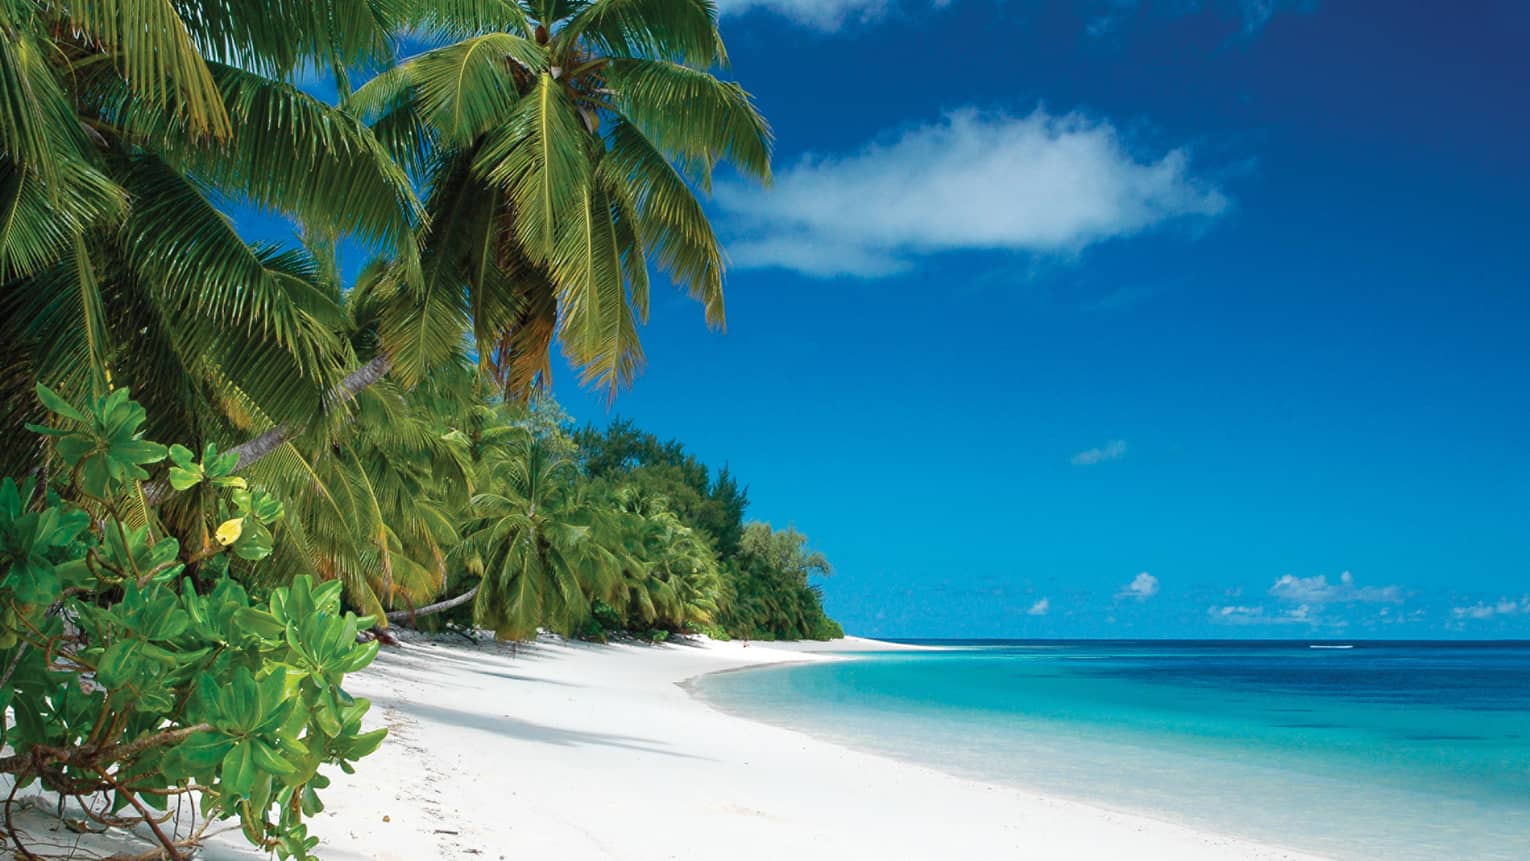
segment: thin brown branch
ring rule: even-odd
[[[321,416],[327,415],[341,405],[354,399],[359,393],[383,378],[392,368],[391,358],[385,353],[381,353],[370,361],[353,371],[328,391],[324,396]],[[252,439],[227,450],[238,455],[234,472],[244,469],[267,456],[300,434],[308,427],[308,423],[285,423],[272,428]],[[143,498],[150,505],[160,505],[170,496],[171,488],[167,481],[161,480],[143,488]]]
[[[431,615],[446,611],[463,605],[473,600],[479,590],[479,586],[475,585],[470,590],[456,597],[424,606],[413,610],[394,611],[387,613],[387,620],[391,623],[411,623],[419,617]]]
[[[197,733],[214,730],[210,724],[200,723],[184,728],[164,731],[123,744],[97,748],[90,746],[68,748],[40,745],[31,748],[26,752],[0,758],[0,773],[19,774],[34,774],[51,765],[58,764],[76,768],[85,768],[128,760],[149,749],[176,744]]]

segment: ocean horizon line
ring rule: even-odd
[[[991,638],[865,637],[881,642],[905,645],[959,645],[982,646],[1027,645],[1179,645],[1187,646],[1230,645],[1302,646],[1317,645],[1347,645],[1373,647],[1403,647],[1423,645],[1443,647],[1530,647],[1530,639],[1394,639],[1342,638],[1153,638]]]

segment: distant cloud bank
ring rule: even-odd
[[[1123,440],[1113,440],[1100,447],[1092,448],[1075,454],[1069,461],[1076,466],[1093,466],[1104,462],[1116,460],[1124,457],[1127,451],[1127,443]]]
[[[1180,147],[1152,157],[1131,151],[1111,122],[1077,113],[1054,115],[1041,108],[1025,117],[966,109],[949,113],[939,122],[907,129],[893,139],[872,143],[850,155],[805,158],[779,172],[773,189],[763,191],[734,184],[718,187],[716,199],[723,210],[733,264],[747,268],[784,268],[819,277],[845,276],[880,277],[906,270],[927,256],[954,251],[1002,251],[1073,254],[1102,241],[1132,235],[1173,220],[1216,217],[1229,207],[1229,199],[1216,186],[1192,173],[1188,151]]]
[[[1115,597],[1119,600],[1124,599],[1144,601],[1158,594],[1159,590],[1159,579],[1147,572],[1141,572],[1129,583],[1120,590]]]
[[[1332,583],[1325,574],[1302,578],[1288,573],[1276,579],[1266,594],[1285,605],[1272,610],[1262,605],[1215,605],[1208,608],[1208,616],[1214,622],[1232,625],[1306,624],[1315,627],[1342,628],[1349,624],[1347,620],[1325,612],[1332,605],[1372,604],[1401,605],[1408,599],[1402,587],[1396,585],[1378,586],[1360,586],[1351,572],[1345,571]],[[1382,608],[1377,618],[1386,621],[1417,621],[1418,614],[1394,613],[1389,606]]]
[[[1032,605],[1027,611],[1027,615],[1032,616],[1045,616],[1049,611],[1050,605],[1049,598],[1043,597]]]
[[[1269,594],[1276,598],[1297,603],[1318,604],[1363,602],[1368,603],[1401,603],[1405,598],[1399,586],[1371,587],[1358,587],[1351,572],[1346,571],[1341,574],[1338,582],[1330,584],[1324,575],[1300,578],[1288,574],[1279,578],[1269,590]]]
[[[1530,615],[1530,594],[1516,601],[1504,597],[1494,603],[1478,602],[1474,605],[1451,608],[1452,621],[1459,622],[1470,620],[1480,621],[1500,617],[1523,615]]]

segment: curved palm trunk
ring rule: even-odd
[[[324,394],[321,414],[326,415],[343,402],[354,399],[357,394],[382,379],[392,369],[392,360],[386,353],[382,353],[348,375]],[[274,427],[256,437],[228,450],[238,455],[234,472],[238,472],[259,461],[306,429],[307,423],[298,424],[288,423]],[[144,489],[146,501],[151,505],[161,504],[168,496],[170,488],[167,482],[157,482]]]
[[[466,604],[474,599],[479,590],[479,585],[474,585],[471,589],[459,596],[411,610],[394,611],[387,613],[387,620],[391,623],[411,622],[419,617],[431,615],[446,611]]]
[[[323,402],[322,414],[326,415],[342,402],[353,399],[360,392],[383,378],[392,367],[391,358],[385,353],[381,354],[349,374],[326,393]],[[260,460],[304,430],[306,425],[283,424],[271,429],[256,437],[229,450],[238,454],[235,472],[247,467]]]

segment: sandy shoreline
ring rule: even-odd
[[[1249,844],[1169,824],[947,775],[927,768],[839,747],[799,733],[724,714],[691,697],[678,683],[710,672],[770,663],[825,659],[827,653],[878,648],[878,644],[855,640],[830,644],[704,643],[660,646],[541,643],[516,649],[494,644],[413,643],[384,655],[348,687],[374,701],[374,719],[392,727],[393,737],[351,777],[339,776],[311,830],[324,840],[323,857],[343,861],[434,858],[682,859],[1041,858],[1076,859],[1301,859],[1309,856]]]
[[[852,640],[833,644],[716,643],[652,646],[542,642],[527,646],[417,641],[384,652],[372,667],[348,680],[347,689],[374,702],[370,723],[390,727],[390,739],[352,775],[333,774],[324,812],[311,820],[310,833],[321,838],[320,856],[335,861],[414,861],[418,859],[720,859],[934,859],[971,858],[1309,861],[1313,856],[1262,846],[1173,824],[970,779],[825,742],[807,735],[721,712],[692,697],[680,683],[711,672],[784,662],[834,659],[831,653],[879,648],[874,642]],[[233,834],[216,837],[201,857],[224,861],[261,857]]]

